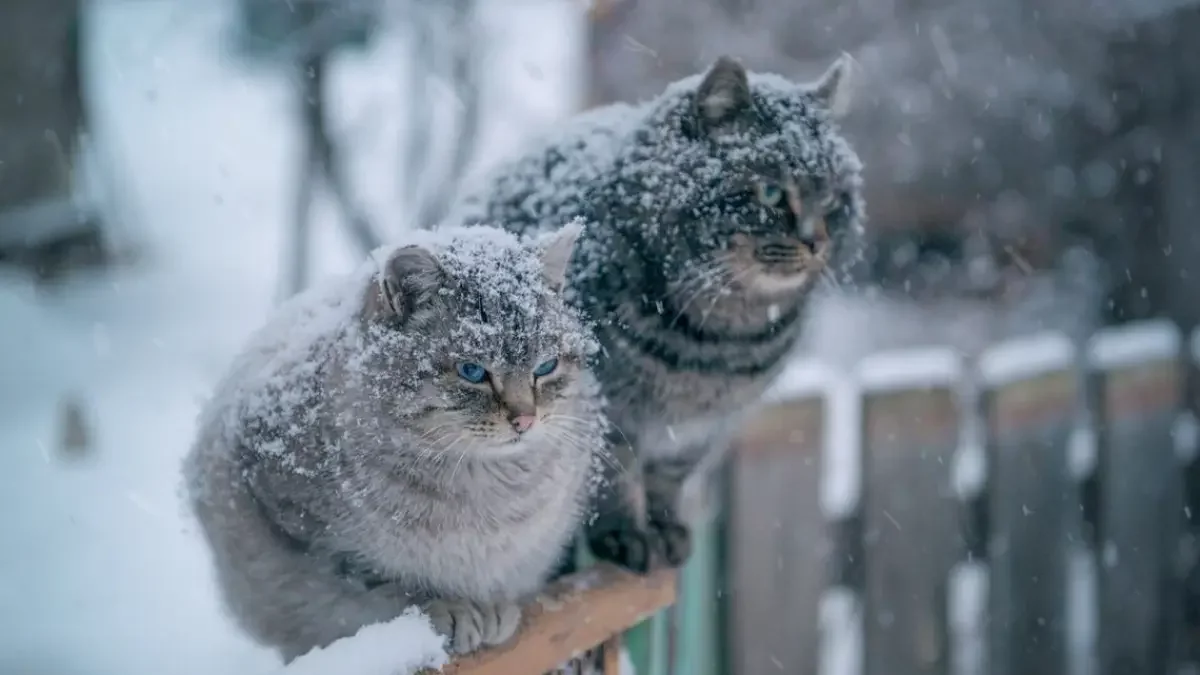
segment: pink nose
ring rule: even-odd
[[[515,430],[519,433],[524,433],[534,425],[535,421],[535,417],[532,415],[519,415],[510,420]]]

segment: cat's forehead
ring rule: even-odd
[[[833,120],[816,102],[811,92],[778,76],[752,73],[750,92],[753,106],[739,122],[704,138],[687,138],[686,125],[671,129],[682,137],[662,145],[663,151],[681,157],[695,152],[697,168],[703,174],[718,173],[704,180],[708,183],[740,183],[753,176],[782,181],[790,181],[815,194],[840,189],[855,189],[860,181],[861,163]],[[694,110],[694,91],[674,102],[674,114],[692,115]]]
[[[482,276],[473,274],[443,289],[450,313],[441,324],[443,349],[452,360],[482,361],[489,367],[528,367],[540,360],[563,351],[578,352],[586,338],[576,316],[551,294],[538,274],[531,277],[521,273],[511,272],[507,275],[492,274]]]
[[[751,146],[746,158],[762,171],[783,173],[817,190],[841,181],[858,173],[860,169],[858,159],[836,126],[821,109],[814,104],[809,94],[794,87],[789,92],[776,86],[753,86],[751,92],[755,104],[756,120],[747,138],[741,140]]]

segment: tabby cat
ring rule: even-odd
[[[587,225],[568,271],[568,300],[594,321],[601,350],[595,364],[614,427],[608,442],[626,469],[602,491],[588,535],[594,554],[638,571],[682,564],[690,552],[690,533],[680,509],[681,487],[700,465],[716,463],[738,425],[781,368],[797,340],[807,299],[821,276],[841,273],[857,247],[863,220],[860,162],[835,125],[846,104],[851,60],[843,56],[815,81],[800,85],[772,75],[752,74],[730,57],[720,57],[705,74],[680,80],[655,99],[636,106],[617,104],[586,113],[530,153],[502,165],[455,210],[464,222],[494,222],[518,232],[540,231],[565,218],[581,216]]]

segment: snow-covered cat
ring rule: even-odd
[[[680,80],[655,99],[636,106],[618,104],[581,115],[539,147],[495,169],[483,187],[465,197],[456,214],[466,222],[491,222],[519,232],[539,231],[580,215],[587,224],[567,275],[567,299],[596,323],[601,350],[595,364],[615,430],[609,441],[629,471],[628,490],[604,491],[589,535],[595,554],[637,570],[682,563],[690,552],[689,531],[680,511],[680,487],[703,466],[717,461],[747,410],[756,403],[797,343],[810,291],[821,276],[839,274],[855,249],[863,220],[860,162],[834,121],[846,104],[848,59],[840,60],[815,82],[800,85],[776,76],[748,73],[738,62],[723,56],[705,74]]]
[[[252,340],[201,416],[199,436],[184,468],[192,505],[212,551],[225,602],[244,630],[290,659],[419,604],[458,654],[508,640],[520,622],[519,601],[538,590],[578,526],[605,430],[597,384],[584,364],[596,345],[559,294],[580,227],[574,223],[531,242],[494,228],[452,228],[408,235],[410,240],[392,251],[382,268],[371,262],[351,277],[293,298]]]

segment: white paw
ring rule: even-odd
[[[425,611],[437,632],[448,637],[447,647],[450,652],[456,654],[466,654],[486,646],[495,646],[508,641],[517,631],[520,625],[521,613],[520,606],[514,603],[479,603],[467,600],[436,600],[426,604]]]

